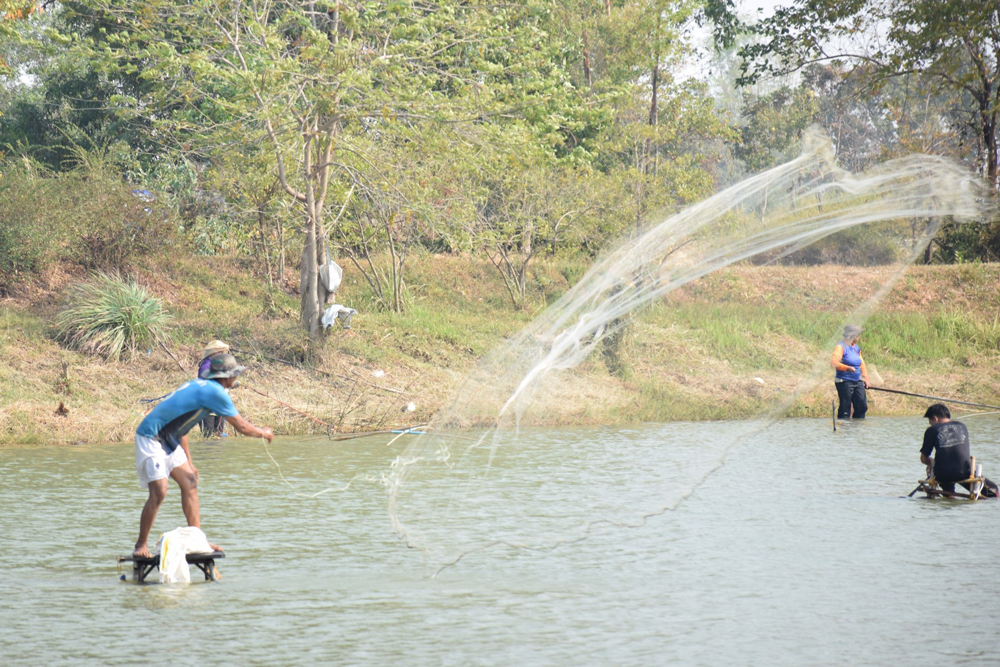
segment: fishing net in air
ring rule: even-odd
[[[425,551],[432,566],[446,565],[486,548],[545,549],[589,536],[596,528],[641,525],[651,516],[673,508],[716,469],[750,424],[756,429],[791,409],[801,410],[819,383],[830,380],[829,355],[844,323],[864,323],[944,223],[981,219],[985,210],[972,175],[949,159],[921,154],[893,160],[860,175],[837,167],[829,138],[812,130],[799,157],[743,181],[659,221],[606,253],[568,292],[478,365],[435,419],[432,433],[414,438],[395,461],[386,481],[393,528],[409,546]],[[702,428],[694,440],[682,428],[665,429],[654,447],[637,452],[628,427],[616,428],[604,439],[596,429],[538,429],[546,425],[624,421],[655,422],[682,419],[690,412],[692,419],[743,419]],[[645,476],[656,484],[628,484],[640,466],[657,468]],[[720,395],[714,412],[705,396],[714,392]]]

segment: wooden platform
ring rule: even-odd
[[[933,499],[940,497],[954,499],[961,499],[974,501],[983,498],[982,494],[985,478],[981,476],[968,478],[959,482],[955,482],[956,485],[969,484],[972,490],[971,492],[965,493],[957,491],[948,492],[943,490],[934,479],[920,481],[916,490],[925,493],[927,498]]]
[[[148,557],[135,557],[131,555],[117,557],[120,571],[122,562],[133,562],[133,581],[143,583],[150,572],[155,568],[159,569],[160,555],[155,555]],[[197,566],[205,575],[205,580],[215,580],[219,579],[214,560],[225,558],[225,553],[221,551],[217,551],[210,553],[186,554],[186,563]]]

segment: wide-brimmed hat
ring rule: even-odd
[[[860,335],[864,331],[860,326],[849,324],[844,326],[843,336],[844,340],[849,340],[855,338]]]
[[[202,354],[202,359],[209,357],[214,354],[221,353],[228,353],[230,349],[230,346],[221,341],[216,339],[206,344]]]
[[[230,354],[217,354],[211,358],[209,370],[205,379],[228,378],[235,377],[246,371],[246,367],[238,364],[234,356]]]

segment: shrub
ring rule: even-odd
[[[811,266],[829,264],[836,264],[846,266],[882,266],[892,264],[905,255],[905,239],[889,225],[876,225],[868,224],[847,229],[818,240],[797,251],[784,255],[785,250],[781,248],[757,255],[749,261],[753,264],[766,264],[774,262],[784,265],[796,265]]]
[[[149,192],[133,189],[112,169],[98,162],[90,162],[58,177],[55,191],[51,193],[51,214],[57,222],[65,243],[64,257],[85,268],[103,271],[129,269],[140,259],[151,254],[168,242],[173,228],[169,221],[170,213]]]
[[[131,358],[141,347],[165,338],[164,326],[172,319],[163,309],[160,301],[135,282],[126,280],[116,273],[96,273],[91,281],[77,286],[71,290],[69,304],[56,316],[58,338],[71,347],[90,354],[97,354],[109,359],[119,360],[124,356]]]
[[[41,224],[33,213],[38,209],[40,194],[38,184],[41,179],[37,175],[37,166],[26,162],[0,164],[0,294],[5,294],[13,284],[24,280],[47,265],[55,255],[56,249],[51,228]]]
[[[23,161],[9,161],[0,165],[0,288],[43,270],[53,262],[67,261],[89,269],[108,271],[126,270],[145,257],[171,242],[174,230],[170,211],[150,194],[136,191],[109,166],[101,163],[98,156],[81,161],[73,171],[56,173]]]

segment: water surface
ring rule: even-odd
[[[118,581],[114,557],[131,550],[145,493],[137,487],[131,445],[0,448],[0,664],[772,665],[994,664],[1000,651],[1000,504],[899,499],[914,487],[923,470],[917,458],[924,420],[878,417],[833,434],[826,420],[787,420],[735,446],[727,463],[672,512],[650,519],[641,529],[599,527],[583,542],[545,552],[516,551],[502,547],[469,555],[436,578],[420,552],[406,548],[390,530],[383,487],[362,477],[345,490],[306,500],[284,485],[259,442],[244,439],[192,444],[201,476],[202,523],[211,540],[224,545],[229,558],[220,562],[223,581],[176,586],[136,585]],[[515,529],[513,524],[540,537],[572,526],[585,513],[627,519],[674,497],[682,479],[693,478],[718,459],[732,431],[732,424],[667,424],[618,428],[529,431],[521,435],[526,445],[483,490],[476,526],[454,543]],[[297,492],[308,493],[343,485],[357,475],[377,479],[401,449],[402,441],[370,438],[331,444],[324,440],[278,440],[270,449]],[[434,535],[434,490],[440,488],[441,516],[461,502],[476,503],[475,487],[457,494],[451,480],[424,481],[419,506],[403,504],[403,514]],[[995,416],[969,417],[974,453],[983,461],[986,475],[1000,478],[1000,425]],[[154,534],[183,524],[178,491],[173,485],[155,526]],[[566,506],[578,508],[577,515],[561,515]]]

